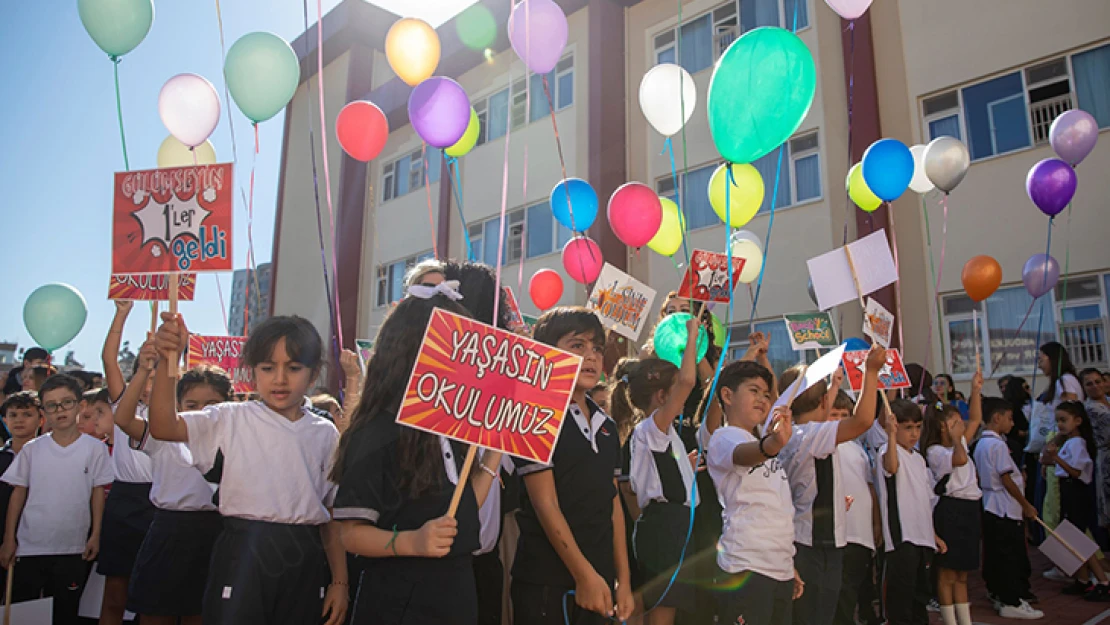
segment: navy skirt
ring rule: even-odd
[[[222,529],[222,518],[217,511],[177,511],[158,509],[155,513],[154,520],[139,552],[129,584],[127,609],[140,615],[163,616],[195,616],[202,614],[202,602],[214,544]]]
[[[151,484],[114,481],[105,503],[100,541],[100,549],[97,561],[97,569],[100,574],[109,577],[126,577],[131,575],[137,556],[154,516],[155,508],[149,499]]]

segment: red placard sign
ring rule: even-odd
[[[169,274],[115,274],[111,276],[108,298],[112,300],[155,301],[169,301]],[[196,274],[177,274],[179,286],[178,297],[179,301],[193,301],[195,294]]]
[[[888,349],[887,354],[887,361],[884,367],[879,371],[879,389],[888,389],[909,388],[911,385],[899,351],[898,349]],[[865,362],[868,354],[867,350],[845,351],[842,360],[850,386],[853,391],[858,392],[862,390]]]
[[[732,258],[732,280],[729,284],[728,255],[704,250],[694,250],[687,271],[682,280],[678,293],[679,298],[708,302],[729,302],[733,291],[737,285],[744,263],[744,259]]]
[[[232,213],[233,203],[232,164],[219,164],[115,173],[112,251],[112,274],[138,274],[232,270]]]
[[[547,345],[436,308],[429,322],[397,419],[400,424],[468,443],[494,449],[529,460],[549,463],[575,386],[581,362],[579,357]]]
[[[247,393],[255,391],[249,368],[240,365],[240,356],[247,337],[210,336],[190,335],[187,357],[187,369],[203,364],[216,366],[225,370],[232,377],[233,389],[234,393]]]

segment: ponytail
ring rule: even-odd
[[[618,426],[623,441],[642,417],[643,413],[650,409],[653,396],[659,391],[670,389],[678,373],[678,368],[671,363],[657,358],[649,358],[641,360],[634,358],[621,358],[614,371],[613,377],[615,381],[611,396],[611,415]]]

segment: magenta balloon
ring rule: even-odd
[[[1027,194],[1036,206],[1044,213],[1050,217],[1057,215],[1070,203],[1076,190],[1077,178],[1073,168],[1068,163],[1056,158],[1050,158],[1038,162],[1029,170],[1026,181]]]
[[[1075,109],[1064,112],[1053,121],[1050,130],[1050,142],[1053,149],[1059,157],[1074,167],[1086,157],[1094,149],[1099,133],[1098,123],[1092,115],[1082,110]]]
[[[562,260],[565,271],[575,281],[584,284],[588,284],[596,281],[602,269],[604,262],[600,248],[597,243],[587,237],[579,236],[571,239],[564,247],[562,251]]]
[[[607,209],[607,214],[610,225],[617,238],[630,247],[639,248],[649,243],[658,231],[662,222],[662,207],[658,196],[653,189],[639,182],[629,182],[618,188],[610,198]]]
[[[1030,256],[1023,268],[1022,277],[1024,285],[1028,293],[1034,298],[1038,298],[1052,290],[1057,283],[1060,275],[1060,266],[1052,256],[1041,253]]]
[[[538,74],[546,74],[553,70],[559,61],[566,45],[568,29],[567,19],[562,9],[551,0],[524,0],[513,7],[508,23],[508,35],[513,49],[529,69]]]
[[[862,16],[868,9],[872,3],[872,0],[826,0],[827,5],[842,18],[848,20],[855,20]]]
[[[436,148],[448,148],[458,142],[465,132],[470,120],[470,103],[467,95],[461,86],[452,79],[444,77],[432,77],[425,80],[415,87],[409,96],[408,107],[409,119],[415,131],[429,145]]]

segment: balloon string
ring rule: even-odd
[[[224,107],[227,113],[224,117],[227,121],[230,132],[233,157],[233,162],[238,163],[236,138],[234,127],[230,95],[226,79],[223,84],[224,96]],[[219,34],[221,49],[221,64],[226,63],[226,48],[225,37],[222,19],[222,12],[220,4],[220,0],[215,0],[216,12]],[[305,10],[307,15],[307,0],[305,0],[306,5]],[[307,32],[307,17],[305,23]],[[306,43],[306,55],[307,53],[307,41]]]
[[[335,223],[330,181],[330,171],[328,157],[327,129],[324,92],[323,49],[323,21],[322,0],[317,0],[317,74],[319,109],[321,128],[321,147],[325,186],[325,195],[328,211],[332,249],[332,263],[333,275],[336,282],[333,294],[335,304],[336,330],[340,347],[344,345],[341,312],[339,297],[337,252]]]
[[[228,319],[228,315],[222,291],[222,287],[219,273],[212,273],[216,283],[219,298],[222,317],[225,329],[225,335],[230,336]]]
[[[494,300],[492,324],[498,327],[499,311],[501,296],[502,266],[505,240],[507,203],[508,195],[509,165],[510,142],[512,127],[512,109],[510,105],[507,112],[505,143],[503,157],[502,193],[499,223],[499,241],[497,250],[496,277],[496,287],[493,295]],[[512,73],[510,69],[509,76],[510,93],[513,82]],[[555,135],[558,144],[558,133],[556,128]],[[559,156],[562,161],[561,146]],[[564,180],[565,178],[565,165],[564,167]],[[527,69],[525,73],[527,78]],[[554,116],[552,118],[554,125]]]
[[[933,296],[936,313],[936,327],[939,334],[943,325],[941,321],[939,288],[940,282],[938,278],[932,250],[931,231],[927,203],[922,196],[921,203],[926,229],[927,247],[931,275],[935,284]],[[927,348],[925,353],[923,369],[928,369],[932,353],[932,342],[933,324],[931,318],[928,327],[926,344]],[[924,388],[924,376],[922,376],[917,395],[921,395]],[[842,316],[839,323],[844,324]]]
[[[888,217],[890,224],[891,240],[891,244],[896,275],[898,278],[895,283],[894,287],[895,295],[896,321],[898,328],[899,344],[904,351],[906,347],[904,341],[904,325],[900,277],[900,268],[894,212],[892,207],[887,201]]]
[[[1065,261],[1063,285],[1063,295],[1061,307],[1061,325],[1057,327],[1057,334],[1058,338],[1063,339],[1062,330],[1062,319],[1067,309],[1068,289],[1068,282],[1070,267],[1070,231],[1072,208],[1072,204],[1069,200],[1068,207],[1068,216],[1066,228],[1065,250]],[[1057,379],[1061,377],[1063,360],[1061,357],[1058,361]]]
[[[121,59],[113,54],[110,58],[113,63],[115,91],[117,110],[117,116],[123,156],[126,171],[131,169],[130,168],[123,121],[122,104],[119,79],[119,66]]]
[[[849,61],[848,106],[847,110],[848,120],[848,157],[847,161],[849,173],[853,164],[852,149],[854,96],[855,36],[854,19],[848,25],[850,46]],[[850,196],[846,188],[845,205],[845,218],[843,229],[842,246],[847,246],[848,226],[851,215],[851,203]]]
[[[1037,330],[1034,345],[1039,349],[1041,338],[1042,326],[1045,315],[1045,305],[1048,299],[1041,299],[1041,309],[1039,314]],[[1050,255],[1051,245],[1051,237],[1054,220],[1054,216],[1050,216],[1048,223],[1046,247],[1046,256]],[[1030,388],[1035,390],[1036,384],[1037,372],[1039,368],[1034,362],[1031,384]],[[1034,398],[1031,393],[1030,402],[1030,419],[1033,414],[1033,406]],[[1065,298],[1066,296],[1066,288],[1065,290]]]
[[[567,178],[566,168],[561,141],[557,126],[553,102],[547,76],[543,75],[542,82],[545,96],[549,107],[549,111],[552,122],[563,179],[563,188],[565,194],[573,232],[578,233],[576,220],[575,220]],[[584,263],[581,256],[576,256],[583,277],[587,276]],[[586,246],[591,260],[598,261],[594,256],[594,252],[591,246]],[[589,296],[589,284],[584,285]],[[580,232],[585,235],[585,230]]]
[[[1005,348],[1013,346],[1030,315],[1033,308],[1036,302],[1036,298],[1033,298],[1024,316],[1009,343],[1003,342],[1003,350],[991,365],[989,373],[993,374],[999,366],[1005,355]],[[990,337],[988,335],[988,342]],[[989,327],[988,332],[989,335]]]
[[[679,91],[680,107],[680,113],[684,121],[680,130],[680,134],[682,142],[683,164],[683,169],[681,178],[672,174],[675,179],[675,187],[676,197],[679,201],[679,208],[680,226],[683,247],[687,268],[690,268],[690,254],[688,248],[688,222],[685,212],[688,206],[685,197],[687,187],[685,183],[689,170],[687,141],[684,91],[683,87],[684,75],[680,74],[680,87]],[[679,54],[679,62],[681,59],[683,21],[682,10],[682,0],[678,0],[678,23],[676,27],[676,49]],[[674,168],[672,153],[672,173]],[[729,227],[726,223],[726,232]]]
[[[518,289],[523,294],[523,273],[526,248],[526,244],[528,233],[522,230],[521,243],[521,247],[518,268]],[[528,196],[527,192],[528,180],[528,155],[527,134],[526,136],[524,150],[522,192],[522,196],[527,201]],[[526,96],[526,110],[530,111],[530,107],[528,103],[530,96],[530,81],[527,82],[529,86]],[[526,212],[523,227],[527,229],[528,220]],[[525,7],[526,12],[529,7]]]
[[[669,157],[672,179],[672,183],[675,189],[675,196],[677,201],[680,232],[683,250],[687,268],[690,264],[690,256],[686,238],[687,226],[680,190],[679,180],[676,169],[672,137],[667,137],[664,142],[665,150]],[[682,79],[680,75],[680,83]]]
[[[243,317],[243,336],[249,335],[249,319],[251,287],[251,281],[252,273],[256,281],[257,275],[252,271],[253,257],[253,240],[252,236],[253,206],[256,163],[259,150],[257,123],[254,123],[255,147],[249,178],[249,193],[247,201],[248,226],[247,224],[248,244],[246,259],[245,293]]]
[[[465,239],[467,251],[467,261],[473,261],[476,259],[471,239],[469,233],[469,228],[464,216],[463,203],[459,182],[458,167],[458,161],[456,157],[448,157],[447,161],[450,174],[452,178],[451,186]]]
[[[430,183],[428,174],[427,159],[427,144],[423,143],[421,152],[422,166],[422,170],[428,213],[433,252],[433,256],[440,260],[446,260],[445,258],[441,258],[438,249],[438,241],[435,218],[434,219],[430,191]]]

